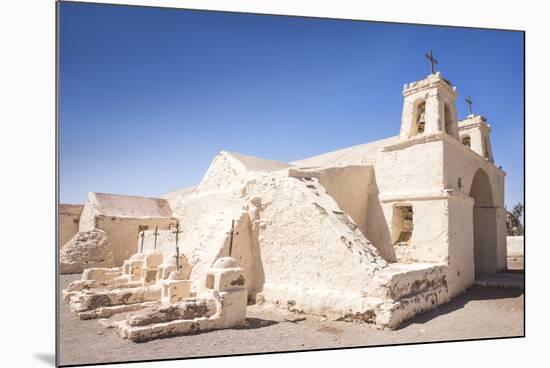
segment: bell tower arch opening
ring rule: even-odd
[[[405,84],[402,93],[404,97],[400,133],[400,140],[407,140],[423,134],[429,135],[441,133],[446,133],[458,140],[458,129],[456,119],[456,113],[455,102],[457,93],[455,87],[451,85],[451,82],[443,78],[440,71],[421,80]]]
[[[411,136],[415,135],[422,134],[425,132],[425,119],[426,103],[424,99],[421,99],[421,100],[417,102],[415,110],[414,119],[414,123],[412,126],[413,131],[411,132]]]
[[[489,177],[482,169],[478,169],[473,178],[469,194],[474,199],[473,214],[474,242],[474,257],[475,271],[476,275],[483,273],[495,273],[497,270],[497,210],[494,203],[493,191]]]
[[[492,163],[494,162],[492,152],[490,137],[491,129],[490,125],[486,123],[486,118],[480,115],[470,115],[466,118],[458,123],[458,127],[459,135],[463,144],[467,146],[474,152],[486,159],[488,161]]]
[[[468,135],[466,134],[461,137],[461,141],[463,145],[469,148],[471,148],[471,137]]]

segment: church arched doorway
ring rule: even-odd
[[[491,184],[488,176],[483,170],[478,169],[473,179],[469,195],[475,200],[473,208],[474,248],[474,253],[475,269],[476,275],[482,273],[493,273],[497,271],[497,216]]]

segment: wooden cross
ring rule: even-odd
[[[144,236],[144,232],[145,230],[146,229],[142,230],[140,235],[141,239],[141,243],[140,252],[141,253],[143,252]]]
[[[229,254],[230,257],[232,255],[233,239],[234,235],[238,235],[239,233],[234,231],[234,226],[235,220],[232,220],[232,222],[230,234]]]
[[[155,231],[153,234],[154,236],[154,248],[156,251],[157,241],[157,236],[159,235],[158,230],[158,226],[156,226]]]
[[[425,57],[430,61],[431,65],[431,74],[435,74],[435,64],[438,64],[438,61],[434,58],[431,49],[429,53],[430,54],[425,54]]]
[[[465,101],[468,105],[469,110],[469,114],[472,115],[472,106],[473,102],[470,97],[469,95],[465,100]]]
[[[176,268],[178,272],[180,268],[179,261],[179,253],[178,238],[178,234],[183,232],[179,229],[179,221],[177,221],[175,231],[172,232],[176,234],[175,242],[176,244]]]

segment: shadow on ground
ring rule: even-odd
[[[525,273],[523,269],[509,269],[505,272],[509,273],[514,274],[523,274]]]
[[[250,317],[246,318],[246,323],[244,326],[240,326],[233,329],[243,330],[256,329],[269,326],[276,324],[280,323],[279,322],[272,320],[263,319],[257,318],[253,318]]]
[[[474,286],[463,293],[455,297],[448,303],[442,305],[432,310],[420,314],[413,318],[402,323],[396,330],[400,330],[412,325],[425,323],[437,317],[454,312],[455,311],[462,308],[467,304],[472,301],[486,300],[505,299],[517,298],[523,294],[523,290],[517,289],[491,288],[487,287]]]

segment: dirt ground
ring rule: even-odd
[[[508,260],[508,270],[524,270],[524,257],[522,256],[517,256],[515,257],[509,257]]]
[[[384,345],[417,342],[437,341],[524,335],[524,322],[523,318],[524,298],[522,290],[473,287],[450,302],[434,310],[422,314],[406,322],[396,331],[379,330],[364,324],[330,321],[310,315],[304,320],[298,320],[304,316],[252,305],[248,310],[247,327],[209,332],[200,334],[155,340],[144,343],[134,343],[120,338],[94,320],[82,321],[70,312],[67,304],[60,301],[60,364],[65,365],[122,361],[143,360],[253,353],[334,348],[338,347]],[[60,288],[64,288],[81,275],[66,275],[61,277]]]

